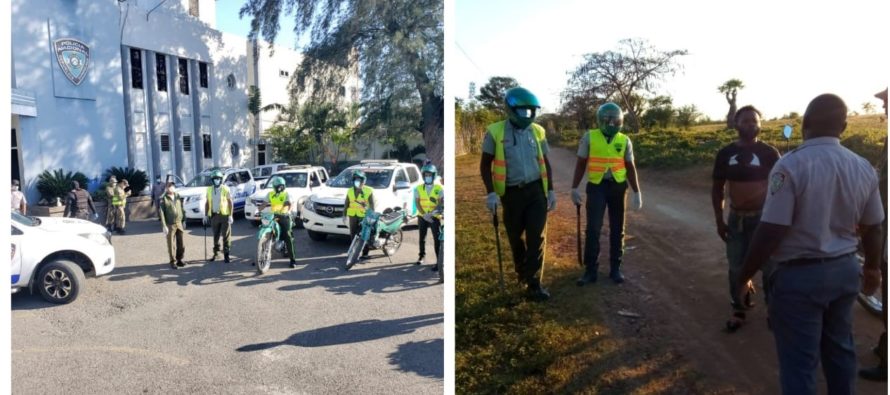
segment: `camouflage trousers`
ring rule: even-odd
[[[105,223],[106,227],[112,227],[118,229],[124,229],[126,224],[125,214],[123,205],[115,206],[108,206]]]

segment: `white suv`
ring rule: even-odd
[[[27,287],[32,293],[36,289],[44,299],[50,302],[63,304],[72,302],[76,299],[84,285],[86,273],[96,276],[107,274],[112,271],[115,265],[115,253],[111,241],[111,235],[103,226],[84,220],[70,218],[28,217],[12,212],[11,231],[11,254],[12,294]]]
[[[252,171],[252,175],[257,186],[257,188],[263,188],[266,182],[271,176],[273,174],[288,166],[288,163],[275,163],[273,164],[262,165],[255,167]]]
[[[187,220],[201,220],[205,215],[205,208],[207,187],[213,185],[210,176],[212,171],[217,170],[223,172],[223,183],[228,186],[233,200],[234,210],[237,211],[244,209],[245,203],[248,197],[255,192],[256,186],[250,170],[242,168],[215,168],[205,170],[196,176],[182,188],[177,191],[183,197],[185,214]]]
[[[284,167],[270,177],[280,176],[284,179],[287,191],[292,204],[291,209],[297,219],[296,223],[302,223],[302,207],[306,199],[314,192],[320,190],[329,178],[327,170],[320,166],[300,165],[298,166],[288,166]],[[244,210],[245,218],[252,221],[253,226],[258,226],[260,221],[260,214],[257,208],[259,203],[268,204],[268,193],[273,190],[267,185],[259,189],[247,199]]]
[[[360,164],[349,167],[328,182],[326,187],[310,196],[303,205],[302,222],[310,238],[316,241],[324,240],[328,234],[349,235],[348,223],[344,222],[344,205],[348,188],[353,186],[353,172],[361,169],[367,176],[366,186],[373,188],[375,211],[381,212],[387,208],[400,208],[412,217],[416,212],[413,193],[415,187],[422,184],[420,172],[416,165],[409,163],[400,163],[395,160],[363,160]]]

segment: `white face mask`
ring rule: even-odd
[[[167,191],[168,194],[171,195],[175,194],[175,188],[168,188]]]
[[[433,183],[433,177],[429,176],[425,177],[424,176],[424,180],[425,184],[429,185]]]
[[[12,192],[18,191],[19,187],[17,186],[12,186],[11,188]]]
[[[361,181],[359,180],[355,180],[354,182],[354,186],[357,188],[359,188],[361,185]]]
[[[213,179],[212,181],[215,187],[216,185],[217,187],[221,185],[221,179]]]

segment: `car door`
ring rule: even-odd
[[[11,284],[15,285],[21,281],[22,267],[22,246],[24,238],[23,232],[13,225],[11,228]]]
[[[397,168],[396,170],[394,187],[397,187],[401,185],[407,185],[409,188],[400,189],[396,189],[395,193],[399,202],[401,207],[405,208],[410,215],[414,215],[416,211],[414,204],[413,193],[408,176],[403,168]]]
[[[235,209],[239,209],[243,207],[245,201],[242,196],[243,194],[243,187],[238,178],[238,172],[232,172],[226,176],[224,182],[229,188],[230,193],[233,201],[233,205]]]

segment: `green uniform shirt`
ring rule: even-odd
[[[161,199],[159,213],[162,224],[171,225],[183,222],[184,218],[184,212],[182,204],[182,199],[178,193],[175,193],[172,199],[166,192]]]

